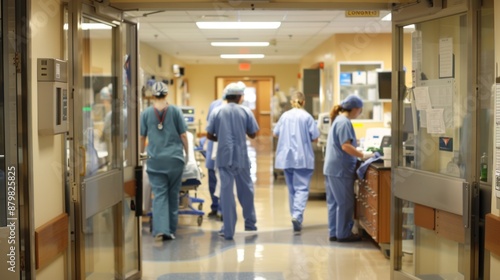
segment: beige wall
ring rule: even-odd
[[[251,64],[251,71],[238,71],[238,64],[211,65],[187,65],[185,69],[186,76],[185,77],[188,83],[188,89],[190,96],[189,105],[196,107],[196,112],[197,132],[205,132],[207,112],[211,102],[223,95],[219,92],[215,92],[216,88],[216,77],[227,76],[249,77],[252,76],[273,76],[275,79],[275,83],[279,83],[282,90],[286,92],[292,87],[296,88],[297,82],[297,75],[299,72],[299,65],[293,64],[267,65]]]
[[[179,104],[182,99],[179,88],[182,80],[174,77],[172,69],[173,64],[177,64],[182,67],[185,64],[180,60],[174,58],[145,43],[140,43],[139,49],[140,57],[139,85],[143,85],[147,82],[146,78],[154,75],[157,80],[166,79],[174,79],[174,85],[169,85],[169,89],[168,102],[175,104]],[[161,54],[161,67],[159,63],[159,57]]]
[[[30,153],[33,157],[31,162],[33,173],[32,177],[34,206],[33,212],[35,228],[39,227],[65,211],[64,204],[64,165],[63,150],[64,144],[62,135],[48,136],[38,135],[38,110],[37,103],[38,97],[36,68],[37,58],[63,58],[62,41],[62,27],[60,1],[32,1],[30,25],[32,29],[29,54],[31,61],[30,77],[31,81],[31,95],[30,104],[31,108],[30,123],[31,133]],[[63,255],[47,267],[36,272],[36,279],[41,280],[64,279],[66,268]]]

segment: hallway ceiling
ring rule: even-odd
[[[166,11],[161,10],[153,11],[129,11],[125,13],[126,17],[134,19],[139,22],[139,40],[189,64],[205,64],[238,63],[238,59],[221,59],[219,54],[257,53],[266,55],[264,59],[245,59],[254,64],[296,64],[303,57],[333,35],[340,33],[359,33],[360,37],[375,33],[391,33],[391,21],[380,21],[390,11],[380,11],[380,17],[353,18],[344,16],[346,11],[332,10],[214,10],[196,10],[182,11],[178,10]],[[196,21],[278,21],[282,22],[280,27],[275,30],[199,30],[196,25]],[[209,44],[213,41],[266,41],[272,43],[267,47],[214,47]]]

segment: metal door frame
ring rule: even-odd
[[[477,16],[478,4],[471,0],[457,1],[453,7],[433,8],[425,7],[426,3],[412,5],[399,4],[400,13],[395,17],[393,12],[393,78],[392,91],[397,93],[392,95],[392,104],[397,104],[392,111],[392,146],[398,149],[392,149],[392,159],[399,159],[393,162],[392,176],[391,215],[391,279],[418,279],[401,271],[402,265],[399,261],[402,253],[401,228],[403,218],[402,211],[402,198],[433,207],[463,216],[465,231],[464,251],[465,279],[476,279],[478,274],[478,241],[476,237],[477,225],[477,190],[478,182],[477,170],[473,168],[467,168],[464,179],[455,178],[406,167],[398,166],[403,152],[401,135],[399,130],[402,125],[403,113],[401,109],[404,97],[403,47],[403,26],[462,14],[466,15],[467,21],[467,61],[468,65],[467,78],[469,82],[466,89],[469,97],[467,110],[471,112],[472,124],[478,121],[477,98],[477,52],[478,23]],[[477,166],[476,150],[465,159],[467,166]],[[421,181],[432,182],[435,186],[437,181],[444,189],[437,190],[429,187],[431,185]],[[477,133],[470,136],[470,142],[475,148],[477,141]],[[416,196],[415,188],[420,190],[425,189],[425,196]],[[428,199],[436,196],[440,198],[447,197],[446,201]],[[433,2],[441,4],[441,0]],[[405,183],[401,184],[402,179]]]
[[[81,171],[85,169],[85,159],[81,157],[81,136],[74,132],[82,131],[81,115],[74,109],[82,107],[80,95],[84,86],[82,69],[83,61],[83,38],[81,25],[83,18],[90,18],[113,26],[113,58],[112,73],[117,76],[116,85],[121,85],[121,64],[122,58],[120,57],[121,49],[120,41],[121,37],[120,30],[118,26],[122,20],[122,12],[106,5],[85,0],[69,1],[68,9],[69,13],[69,55],[71,74],[69,78],[73,91],[70,109],[72,122],[69,139],[71,144],[70,163],[71,214],[71,226],[73,237],[71,261],[73,276],[79,278],[85,278],[85,243],[83,238],[85,230],[84,224],[87,218],[102,210],[113,206],[118,217],[115,221],[117,225],[115,233],[115,243],[114,247],[116,259],[115,278],[124,279],[123,262],[123,244],[124,240],[123,225],[123,209],[122,205],[124,197],[123,192],[123,166],[117,166],[103,174],[86,179],[82,176]],[[123,105],[119,102],[113,102],[113,111],[119,114],[113,114],[113,123],[119,123]],[[113,142],[113,151],[122,151],[122,144],[115,136]],[[117,100],[123,100],[123,91],[120,86],[116,86]],[[122,154],[116,152],[112,154],[117,158],[116,162],[123,163]],[[103,180],[107,182],[111,182],[115,184],[108,184],[109,188],[98,188],[98,184],[102,184]],[[86,199],[91,192],[97,200]],[[120,128],[115,135],[120,135],[123,131],[123,124]]]
[[[27,58],[28,42],[22,39],[27,37],[27,26],[22,26],[18,19],[27,15],[27,5],[25,1],[4,0],[0,2],[2,17],[1,27],[2,31],[2,52],[1,56],[2,66],[1,70],[3,86],[3,98],[4,110],[3,114],[5,138],[5,154],[0,156],[5,159],[5,194],[6,226],[0,228],[0,235],[5,236],[5,243],[1,243],[0,252],[1,267],[0,278],[10,280],[26,278],[31,279],[35,273],[33,245],[34,239],[31,233],[34,226],[33,217],[31,213],[33,208],[32,187],[30,172],[32,165],[29,160],[31,156],[29,152],[29,121],[28,86],[22,86],[27,84]],[[7,36],[11,33],[15,36]]]

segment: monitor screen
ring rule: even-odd
[[[379,99],[390,99],[392,98],[391,94],[392,90],[392,81],[391,83],[392,72],[378,72],[378,85]]]
[[[404,104],[403,109],[402,132],[409,133],[415,134],[415,124],[418,120],[414,119],[412,108],[410,104]]]
[[[340,85],[351,85],[352,83],[352,73],[348,72],[343,72],[341,73],[340,74]]]

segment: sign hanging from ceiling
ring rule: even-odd
[[[345,17],[379,17],[379,11],[373,10],[349,10],[345,12]]]
[[[242,71],[249,71],[251,69],[251,65],[250,62],[240,62],[239,65],[239,70]]]

